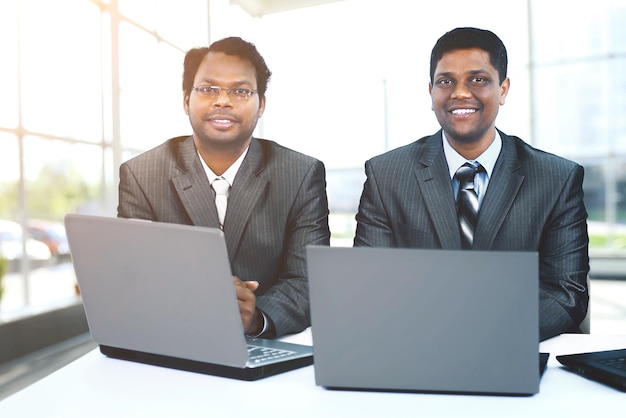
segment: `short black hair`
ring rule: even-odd
[[[437,64],[444,54],[454,50],[478,48],[489,53],[491,63],[498,72],[500,85],[506,78],[508,61],[506,48],[500,38],[492,32],[487,30],[470,27],[461,27],[449,31],[439,38],[432,50],[430,62],[430,76],[431,84],[434,80],[434,75]]]
[[[246,41],[239,37],[228,37],[215,42],[208,47],[194,48],[188,51],[184,60],[183,87],[184,94],[187,96],[191,94],[194,79],[201,63],[205,56],[210,52],[221,52],[230,55],[237,56],[248,61],[254,66],[256,76],[258,96],[264,99],[267,86],[272,75],[263,58],[257,50],[255,45]]]

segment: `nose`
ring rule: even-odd
[[[468,98],[472,96],[472,94],[470,88],[464,83],[457,83],[454,88],[453,92],[452,93],[452,98]]]
[[[227,89],[221,89],[214,101],[214,106],[225,107],[232,107],[232,102],[229,94]]]

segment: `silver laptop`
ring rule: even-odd
[[[326,388],[457,393],[530,395],[539,392],[540,372],[538,302],[538,253],[461,251],[378,248],[351,248],[308,246],[307,252],[316,384]]]
[[[126,219],[69,214],[64,217],[74,268],[81,293],[91,335],[103,354],[113,357],[204,373],[247,380],[254,380],[310,364],[313,360],[311,347],[271,340],[245,339],[223,233],[218,229]]]

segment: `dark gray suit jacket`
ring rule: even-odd
[[[277,335],[300,332],[310,325],[309,300],[305,255],[305,248],[307,244],[329,245],[328,209],[324,165],[319,161],[266,140],[253,139],[246,156],[237,174],[228,199],[228,207],[224,223],[224,231],[233,274],[244,280],[257,280],[260,285],[257,291],[257,305],[273,322]],[[120,165],[120,176],[118,217],[137,218],[163,222],[213,227],[219,227],[213,191],[196,150],[192,137],[177,137]]]
[[[541,340],[569,331],[576,332],[587,311],[588,301],[587,277],[589,270],[588,250],[587,215],[583,200],[583,167],[573,162],[533,148],[519,139],[500,132],[503,144],[479,212],[473,246],[475,250],[538,251],[540,260],[540,336]],[[371,159],[365,163],[366,179],[357,217],[356,246],[462,249],[455,205],[455,198],[443,149],[441,131],[435,134]]]

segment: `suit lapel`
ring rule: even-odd
[[[415,171],[417,182],[422,193],[423,199],[443,249],[460,249],[461,245],[453,192],[446,160],[443,152],[441,131],[430,137],[423,152],[418,158],[420,165]]]
[[[236,176],[228,198],[228,207],[225,220],[226,238],[227,246],[231,259],[234,259],[237,250],[252,212],[262,195],[268,184],[267,178],[261,174],[265,167],[265,161],[262,147],[258,141],[253,138],[246,156]]]
[[[512,205],[524,179],[524,174],[519,172],[521,166],[513,140],[500,132],[502,139],[502,149],[491,176],[485,197],[481,205],[476,228],[473,249],[490,250],[496,235]]]
[[[209,183],[193,142],[193,137],[191,136],[180,144],[179,149],[176,167],[180,174],[177,176],[173,177],[171,181],[179,197],[181,202],[193,225],[213,227],[219,227],[219,223],[213,195],[212,189]]]

